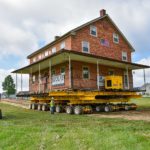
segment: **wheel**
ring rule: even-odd
[[[129,111],[130,109],[129,105],[125,105],[124,107],[125,111]]]
[[[32,104],[29,104],[29,109],[32,109]]]
[[[132,110],[136,110],[137,109],[137,105],[133,103],[130,105],[131,109]]]
[[[37,104],[35,103],[32,104],[32,109],[35,110],[37,109]]]
[[[37,108],[40,112],[42,109],[42,104],[38,104],[38,108]]]
[[[83,112],[82,106],[75,106],[74,111],[75,114],[77,115],[81,115]]]
[[[66,109],[66,113],[69,114],[73,114],[73,107],[71,106],[67,106]]]
[[[43,104],[42,107],[42,111],[46,111],[48,108],[47,104]]]
[[[0,108],[0,119],[2,119],[2,112]]]
[[[110,112],[111,110],[110,105],[106,105],[104,108],[105,113],[106,112]]]
[[[62,107],[59,105],[56,106],[56,111],[57,113],[61,113],[62,111]]]
[[[95,110],[97,111],[95,112],[100,112],[101,111],[101,107],[100,106],[96,106]]]
[[[110,106],[109,104],[110,112],[112,112],[116,110],[116,108],[114,104],[111,104]]]

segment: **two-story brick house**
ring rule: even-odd
[[[30,64],[27,66],[18,70],[14,71],[14,73],[26,74],[30,74],[29,86],[30,84],[30,92],[45,92],[53,90],[65,90],[69,89],[76,90],[102,90],[104,87],[104,80],[105,76],[112,75],[122,76],[124,83],[124,89],[132,89],[133,85],[132,70],[138,69],[147,68],[147,66],[132,63],[131,55],[135,50],[129,42],[115,24],[109,16],[107,15],[105,10],[100,10],[100,17],[95,19],[72,30],[60,37],[56,36],[54,41],[35,52],[28,56],[29,61],[30,59]]]

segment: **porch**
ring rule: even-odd
[[[17,82],[17,74],[29,74],[30,76],[29,85],[30,92],[44,93],[47,92],[55,90],[78,89],[102,90],[104,86],[104,77],[110,75],[118,75],[123,76],[124,85],[124,89],[132,89],[133,87],[132,70],[149,68],[149,66],[147,66],[126,62],[120,61],[102,57],[96,56],[95,55],[78,52],[66,50],[62,50],[42,60],[30,65],[15,71],[12,73],[16,73],[16,84]],[[22,80],[21,83],[23,82]]]

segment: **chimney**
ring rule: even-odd
[[[100,17],[102,17],[106,15],[106,11],[107,10],[103,9],[101,10],[100,11]]]
[[[59,36],[55,36],[55,40],[59,39],[61,37]]]

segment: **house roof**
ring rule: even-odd
[[[134,70],[139,69],[150,68],[150,66],[149,66],[138,64],[127,62],[122,61],[104,57],[95,55],[93,54],[84,53],[75,51],[71,50],[73,51],[62,49],[56,53],[47,57],[46,58],[34,63],[20,69],[14,71],[11,73],[17,73],[28,74],[32,73],[37,72],[39,68],[39,63],[40,65],[41,70],[43,70],[49,67],[50,61],[51,59],[52,65],[52,66],[60,64],[66,62],[68,62],[68,57],[70,54],[71,60],[85,62],[90,63],[97,64],[97,60],[99,63],[100,64],[105,66],[109,66],[118,68]]]
[[[69,36],[74,35],[76,34],[74,33],[81,29],[93,23],[103,19],[106,18],[110,19],[109,20],[113,25],[116,29],[121,35],[123,38],[127,43],[133,52],[136,50],[133,48],[133,47],[124,35],[117,26],[114,22],[109,16],[107,13],[106,15],[105,15],[101,17],[99,17],[88,22],[68,32],[63,35],[47,45],[36,51],[31,54],[27,57],[28,59],[41,52],[42,51],[47,49],[51,46],[52,46],[58,42]]]

